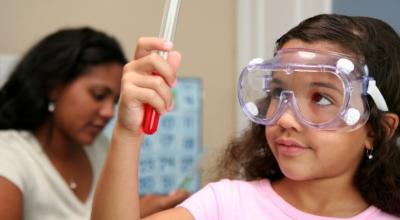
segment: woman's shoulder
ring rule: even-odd
[[[29,158],[33,155],[39,155],[42,151],[39,144],[36,139],[32,133],[28,131],[8,130],[0,130],[0,157],[1,163],[12,162],[26,162],[27,158]]]
[[[11,140],[15,138],[16,137],[17,137],[21,136],[20,132],[16,130],[12,129],[8,129],[6,130],[0,130],[0,141]]]
[[[13,168],[20,167],[22,171],[24,167],[30,167],[35,160],[32,158],[40,158],[43,152],[37,140],[33,134],[29,131],[9,130],[0,130],[0,169],[4,170],[5,169],[11,170]]]
[[[37,142],[33,135],[29,132],[25,131],[9,130],[0,130],[0,176],[1,176],[7,179],[17,186],[21,191],[25,191],[25,184],[33,172],[34,165],[32,155],[37,155],[40,151],[39,146],[36,144]]]
[[[21,130],[22,131],[10,129],[8,130],[0,130],[0,149],[8,148],[12,147],[13,148],[23,147],[29,145],[35,145],[36,141],[34,137],[30,132]]]

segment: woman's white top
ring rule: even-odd
[[[28,220],[86,220],[90,219],[91,206],[94,194],[95,186],[107,153],[108,141],[105,137],[101,136],[95,140],[91,146],[86,146],[85,149],[91,164],[94,177],[90,193],[86,201],[82,202],[72,191],[48,158],[35,137],[30,132],[24,131],[8,130],[4,130],[0,132],[0,176],[7,179],[20,189],[23,195],[23,219]]]

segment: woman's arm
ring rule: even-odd
[[[129,63],[124,67],[124,71],[122,79],[118,114],[114,129],[108,156],[106,161],[98,184],[93,204],[92,220],[113,219],[123,220],[124,219],[140,219],[138,187],[138,167],[140,151],[140,146],[143,139],[143,134],[141,127],[143,116],[143,103],[147,103],[154,107],[158,112],[162,114],[171,110],[173,96],[170,88],[176,83],[176,71],[180,62],[180,54],[172,50],[172,44],[161,39],[157,38],[141,38],[138,42],[134,60]],[[171,219],[171,215],[181,219],[192,219],[191,215],[185,209],[177,208],[149,218],[164,219]],[[156,54],[151,52],[155,50],[169,51],[168,61],[166,61]],[[152,72],[157,72],[160,76],[153,75]],[[182,212],[184,216],[180,216]]]
[[[0,219],[18,220],[22,220],[23,214],[23,197],[21,192],[18,187],[8,180],[3,177],[0,177]]]

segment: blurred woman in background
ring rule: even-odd
[[[99,31],[86,27],[60,30],[46,37],[31,48],[16,67],[8,80],[0,91],[0,219],[44,219],[89,219],[94,189],[107,152],[108,142],[100,133],[114,114],[114,106],[119,96],[122,72],[126,60],[119,44],[115,39]],[[141,208],[144,216],[173,206],[188,196],[184,191],[167,196],[150,195],[143,198]]]

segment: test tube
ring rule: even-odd
[[[177,23],[181,2],[181,0],[166,0],[165,3],[162,21],[160,31],[159,37],[164,39],[164,40],[172,42],[174,39]],[[159,114],[153,107],[148,104],[144,104],[144,116],[142,126],[144,133],[150,135],[156,132],[157,128],[158,128]],[[157,51],[158,54],[166,60],[168,55],[166,51]],[[157,74],[156,72],[152,74]]]

